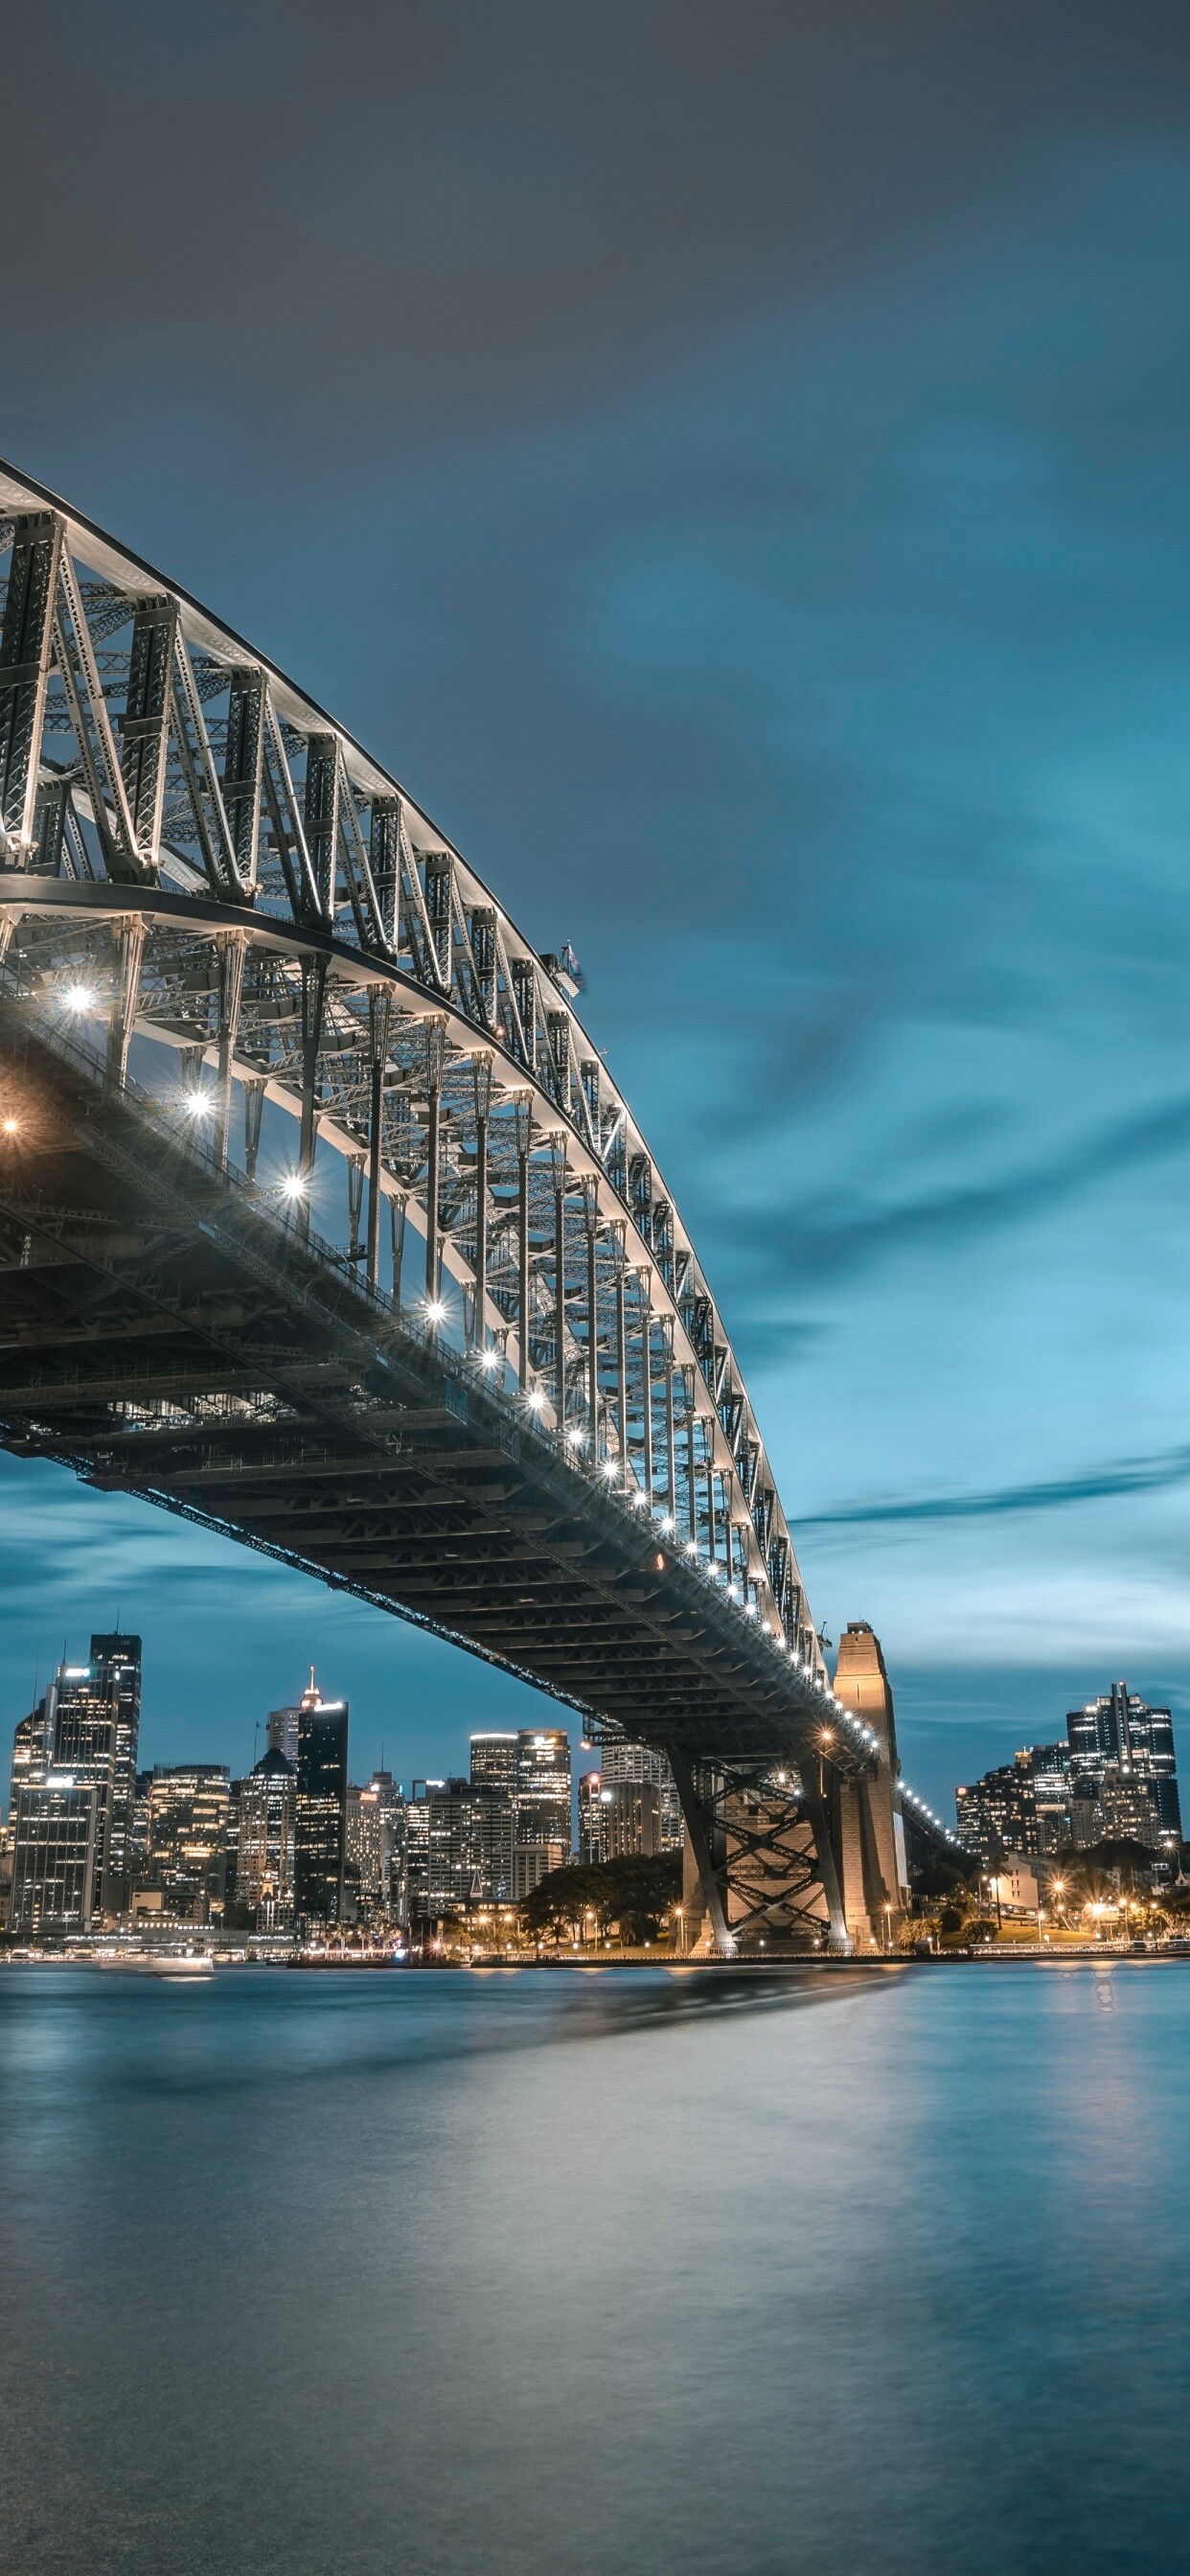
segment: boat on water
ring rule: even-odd
[[[214,1959],[212,1953],[172,1953],[124,1955],[111,1954],[97,1958],[95,1963],[113,1969],[161,1978],[184,1978],[207,1977],[213,1973]]]

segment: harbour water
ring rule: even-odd
[[[0,1972],[0,2388],[4,2413],[0,2564],[25,2576],[629,2576],[998,2576],[1020,2568],[1095,2576],[1187,2565],[1190,2507],[1186,2399],[1190,2341],[1190,1965],[1118,1961],[1112,1970],[997,1965],[768,1979],[655,1972],[301,1974],[229,1969],[184,1985],[74,1968],[18,1966]]]

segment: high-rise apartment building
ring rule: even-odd
[[[613,1803],[620,1788],[649,1787],[656,1789],[659,1821],[646,1829],[659,1835],[659,1840],[638,1847],[642,1850],[681,1850],[683,1843],[683,1822],[679,1798],[670,1766],[664,1755],[604,1728],[601,1752],[602,1789]],[[616,1857],[629,1848],[622,1837],[630,1831],[635,1802],[627,1798],[618,1800],[620,1819]],[[639,1809],[641,1816],[652,1815],[652,1802],[645,1800]]]
[[[349,1710],[348,1703],[323,1701],[311,1669],[310,1685],[299,1703],[295,1817],[295,1911],[299,1924],[314,1926],[336,1923],[342,1918],[346,1855],[347,1777]]]
[[[1180,1845],[1182,1829],[1171,1710],[1149,1706],[1121,1680],[1113,1683],[1107,1693],[1066,1715],[1071,1769],[1082,1784],[1096,1783],[1111,1834],[1128,1833],[1128,1837],[1171,1850]]]
[[[976,1782],[956,1789],[956,1811],[960,1836],[987,1861],[995,1860],[1008,1851],[1034,1854],[1038,1849],[1036,1803],[1033,1774],[1028,1753],[1024,1751],[1010,1763],[988,1771]]]
[[[237,1918],[259,1931],[284,1930],[292,1923],[294,1907],[294,1836],[296,1793],[296,1772],[281,1752],[271,1746],[239,1787],[239,1831],[235,1899]]]
[[[149,1798],[149,1880],[161,1897],[161,1912],[170,1919],[199,1925],[222,1919],[226,1900],[227,1834],[230,1800],[228,1766],[203,1763],[154,1766]]]
[[[408,1913],[411,1921],[426,1920],[470,1901],[478,1892],[473,1817],[475,1801],[469,1779],[455,1776],[442,1780],[414,1780],[407,1815]]]
[[[94,1912],[100,1792],[94,1784],[80,1784],[69,1775],[51,1771],[44,1782],[21,1787],[17,1801],[8,1929],[11,1937],[28,1942],[89,1931]]]

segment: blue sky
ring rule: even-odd
[[[879,12],[739,12],[646,10],[637,104],[616,109],[615,60],[637,20],[613,10],[591,100],[555,49],[532,96],[517,79],[545,21],[522,9],[485,87],[482,12],[395,13],[435,36],[390,58],[387,22],[348,8],[331,124],[367,142],[378,85],[425,98],[405,164],[350,154],[346,206],[327,173],[260,158],[237,109],[205,228],[196,19],[165,30],[119,9],[150,113],[189,79],[172,131],[181,207],[164,240],[118,170],[81,152],[76,214],[95,218],[82,263],[53,241],[12,281],[0,445],[248,631],[407,779],[544,947],[572,938],[588,972],[587,1020],[629,1093],[701,1247],[765,1425],[818,1619],[870,1618],[885,1642],[908,1767],[937,1805],[974,1769],[1060,1727],[1066,1704],[1120,1673],[1190,1713],[1190,1301],[1187,836],[1190,819],[1190,375],[1183,274],[1190,201],[1185,65],[1159,13],[905,9],[897,48]],[[146,1756],[250,1757],[254,1722],[299,1685],[306,1660],[353,1699],[359,1764],[380,1751],[405,1775],[458,1761],[466,1728],[530,1708],[501,1676],[182,1526],[80,1490],[52,1470],[3,1465],[4,1692],[16,1718],[34,1667],[123,1609],[148,1638]],[[283,24],[297,132],[323,66],[319,13],[247,10],[246,95],[263,96],[266,39]],[[90,135],[86,14],[68,10],[63,115]],[[678,27],[687,122],[648,142]],[[262,248],[263,307],[229,263],[235,225]],[[434,136],[459,186],[442,198]]]

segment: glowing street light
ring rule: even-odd
[[[8,1137],[19,1133],[20,1122],[15,1116],[10,1114],[4,1117],[0,1124],[0,1130]]]
[[[305,1198],[308,1193],[308,1185],[304,1176],[297,1171],[284,1176],[280,1184],[280,1195],[288,1202],[295,1203]]]
[[[432,1299],[427,1301],[426,1308],[427,1319],[432,1323],[437,1324],[445,1320],[446,1308],[444,1302],[439,1299]]]
[[[79,982],[66,987],[62,995],[62,1003],[64,1008],[73,1015],[82,1016],[94,1009],[97,998],[94,989],[85,983]]]

